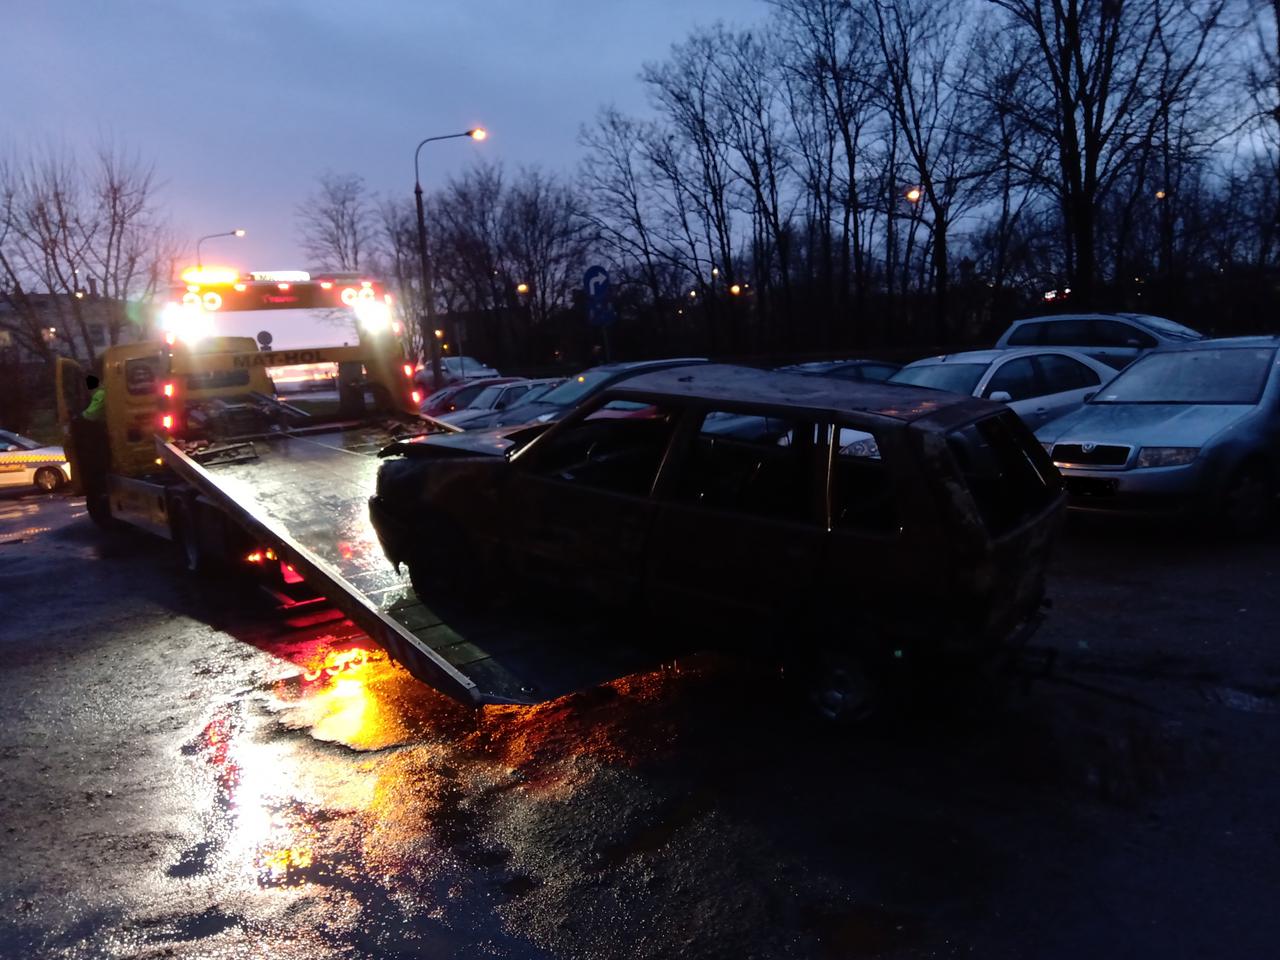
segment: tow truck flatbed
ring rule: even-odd
[[[161,444],[160,455],[167,467],[295,569],[305,582],[364,630],[414,676],[455,699],[471,705],[537,703],[648,667],[662,657],[652,646],[627,643],[618,629],[599,622],[564,623],[530,611],[474,611],[437,600],[431,608],[415,594],[407,575],[391,568],[369,520],[368,504],[380,462],[376,453],[394,440],[392,426],[365,422],[248,438],[190,455],[174,442]]]

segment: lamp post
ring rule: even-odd
[[[475,128],[464,132],[426,138],[419,142],[415,151],[415,195],[422,292],[424,311],[420,319],[421,339],[430,345],[430,350],[433,390],[438,390],[442,385],[440,339],[435,335],[435,309],[431,269],[427,248],[423,195],[420,182],[419,157],[422,147],[431,142],[465,137],[478,141],[484,140],[488,134],[484,128]]]
[[[245,236],[246,230],[238,228],[231,231],[229,231],[202,236],[197,241],[196,248],[197,268],[202,268],[202,262],[200,248],[203,241],[210,239],[221,237],[235,237],[239,238]]]

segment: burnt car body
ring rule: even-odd
[[[603,603],[652,616],[663,630],[701,632],[701,646],[803,648],[847,677],[896,660],[979,660],[1033,630],[1043,598],[1045,567],[1063,506],[1060,478],[1039,444],[1016,416],[999,404],[908,387],[842,383],[808,376],[721,365],[697,365],[638,375],[598,394],[559,422],[496,433],[410,440],[388,447],[370,506],[373,524],[392,563],[407,563],[420,594],[463,553],[487,579],[496,572],[570,592],[593,605]],[[612,404],[644,415],[609,416]]]

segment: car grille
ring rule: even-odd
[[[1096,444],[1087,452],[1082,444],[1057,444],[1053,446],[1052,459],[1058,463],[1104,466],[1123,466],[1127,462],[1131,448],[1127,446]]]

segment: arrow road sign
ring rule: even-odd
[[[607,271],[604,267],[597,265],[586,269],[583,280],[583,287],[588,300],[594,303],[603,303],[609,295],[609,279]]]

